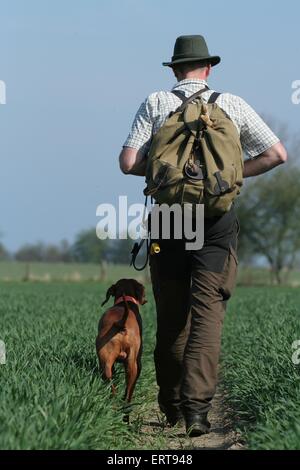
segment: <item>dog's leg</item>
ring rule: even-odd
[[[139,368],[137,363],[136,358],[129,357],[129,358],[125,364],[126,384],[126,389],[124,399],[127,403],[128,405],[131,401],[132,397],[137,380],[139,373]],[[125,413],[123,419],[125,423],[129,424],[129,419],[130,409],[129,407],[125,407],[124,411]]]
[[[99,361],[100,370],[102,378],[104,381],[108,381],[111,383],[111,387],[112,395],[115,396],[116,392],[116,388],[113,382],[113,370],[114,362],[111,361],[103,363],[102,364],[100,360]]]
[[[134,390],[138,376],[138,367],[136,358],[129,357],[126,366],[126,388],[125,395],[124,399],[129,403],[131,401]]]
[[[141,356],[142,354],[142,345],[141,343],[140,348],[136,359],[137,367],[137,379],[139,378],[142,368]]]

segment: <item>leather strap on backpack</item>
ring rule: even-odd
[[[210,97],[208,101],[208,104],[212,104],[215,103],[218,98],[221,94],[222,93],[217,92],[213,92]]]
[[[206,85],[205,88],[202,89],[193,94],[188,98],[185,97],[185,96],[182,92],[175,90],[171,92],[174,94],[183,101],[182,105],[177,108],[176,112],[183,112],[189,103],[190,103],[195,99],[201,95],[203,93],[209,90],[209,89]]]
[[[186,102],[188,98],[186,97],[184,93],[178,90],[174,90],[173,92],[172,90],[172,94],[173,94],[179,98],[182,102],[183,103],[185,103]]]

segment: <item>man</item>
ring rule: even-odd
[[[204,244],[201,250],[187,251],[183,240],[160,240],[161,250],[159,255],[150,257],[151,276],[157,311],[157,341],[154,353],[157,381],[159,388],[158,402],[170,425],[174,425],[184,417],[189,436],[196,436],[209,432],[210,425],[207,416],[216,386],[222,327],[227,301],[231,296],[235,283],[237,268],[236,248],[237,244],[238,224],[233,207],[221,217],[206,218],[204,226]],[[206,87],[212,67],[220,62],[220,57],[210,55],[204,37],[197,35],[177,37],[171,62],[162,64],[171,67],[178,82],[170,92],[162,91],[151,94],[141,105],[134,120],[131,131],[120,154],[120,168],[126,174],[144,176],[148,152],[153,135],[162,127],[171,112],[175,111],[182,103],[180,97],[172,92],[182,92],[186,98]],[[218,96],[216,102],[238,129],[243,150],[250,158],[245,161],[243,177],[250,177],[262,174],[287,161],[287,153],[280,141],[252,108],[242,99],[227,92]],[[207,102],[214,91],[209,89],[202,93],[203,102]]]

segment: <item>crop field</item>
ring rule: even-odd
[[[67,282],[98,281],[112,281],[124,277],[132,277],[140,279],[143,282],[149,282],[149,272],[145,270],[141,272],[136,271],[125,264],[107,264],[104,271],[100,265],[88,263],[68,263],[32,262],[28,263],[19,261],[0,261],[0,281],[12,282],[13,281],[22,281],[25,279],[33,281],[46,282],[60,281]],[[265,286],[273,283],[268,268],[258,267],[247,267],[240,264],[238,275],[238,284],[247,286],[251,285],[256,286]],[[283,277],[283,284],[295,287],[300,287],[300,270],[295,270],[285,274]],[[144,254],[139,257],[138,265],[142,265],[144,261]]]
[[[33,262],[29,263],[16,261],[0,261],[0,281],[4,281],[8,282],[15,281],[21,281],[29,277],[29,280],[45,282],[56,281],[72,282],[89,281],[99,281],[103,276],[103,272],[100,265],[88,263],[62,263],[57,262],[53,263],[39,262]],[[105,276],[109,280],[117,279],[119,278],[128,276],[129,267],[125,265],[119,265],[109,264],[106,269]],[[136,276],[136,271],[132,268],[132,275]]]
[[[155,310],[149,286],[148,303],[141,308],[144,326],[143,370],[136,389],[132,406],[132,417],[129,425],[123,422],[123,370],[118,368],[116,380],[118,391],[117,396],[112,399],[109,386],[100,380],[94,345],[98,320],[102,311],[100,305],[108,286],[93,282],[62,283],[4,282],[0,284],[0,339],[6,343],[6,365],[0,365],[0,449],[168,449],[168,436],[161,430],[154,433],[143,431],[143,420],[155,403],[156,393],[153,353],[155,337]],[[252,449],[300,449],[300,367],[292,363],[292,343],[300,337],[300,291],[295,288],[238,288],[229,306],[224,327],[221,378],[225,396],[236,427],[242,431],[248,447]]]
[[[223,335],[223,347],[222,368],[223,384],[226,388],[228,393],[228,400],[233,409],[239,427],[245,430],[249,448],[256,449],[300,449],[300,366],[293,363],[293,353],[299,360],[300,351],[298,346],[298,355],[292,346],[295,341],[300,340],[300,290],[288,288],[274,288],[239,288],[230,305],[230,310],[226,320]]]

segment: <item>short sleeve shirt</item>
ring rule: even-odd
[[[240,97],[227,93],[222,93],[218,98],[216,102],[225,113],[234,123],[239,133],[243,150],[250,158],[254,158],[279,142],[279,138],[275,135],[269,127],[250,105]],[[160,91],[151,94],[141,105],[135,117],[129,134],[123,146],[138,149],[142,155],[146,156],[150,147],[152,137],[160,128],[165,122],[171,112],[176,110],[181,105],[181,100],[174,93],[167,91]],[[205,80],[195,79],[186,79],[177,83],[172,89],[183,92],[186,98],[208,85]],[[208,90],[201,95],[203,99],[206,103],[214,90]]]

